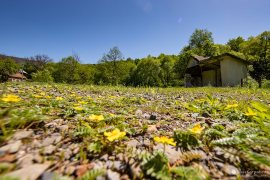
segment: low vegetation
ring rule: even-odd
[[[12,172],[23,170],[30,166],[35,169],[37,164],[46,166],[43,170],[38,172],[37,177],[50,174],[56,178],[65,178],[94,179],[98,177],[129,179],[205,179],[215,178],[220,179],[229,178],[270,177],[270,98],[268,89],[222,88],[198,88],[194,89],[174,88],[139,88],[98,86],[30,83],[9,83],[1,85],[0,112],[0,139],[1,143],[0,154],[0,172],[3,179],[13,176]]]

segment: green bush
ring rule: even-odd
[[[51,74],[48,70],[44,69],[46,70],[38,71],[35,73],[33,73],[32,78],[33,81],[42,82],[53,82],[54,80]]]

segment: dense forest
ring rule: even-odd
[[[22,69],[28,73],[27,75],[30,80],[42,82],[52,82],[74,84],[86,84],[109,85],[140,86],[155,86],[159,87],[182,86],[184,83],[184,76],[186,67],[191,55],[195,54],[202,56],[214,56],[226,53],[230,53],[250,61],[249,74],[258,84],[260,88],[264,80],[270,80],[270,31],[266,31],[256,36],[252,36],[246,39],[240,36],[229,40],[226,44],[215,44],[212,33],[204,29],[196,29],[190,37],[187,45],[182,49],[178,55],[169,55],[161,54],[157,57],[150,56],[140,59],[133,59],[129,58],[125,59],[118,47],[113,47],[101,57],[97,64],[81,64],[79,56],[75,55],[63,58],[60,62],[55,62],[46,55],[38,55],[29,58],[24,62],[20,64],[16,63],[12,58],[2,58],[0,62],[0,80],[3,82],[7,80],[9,74],[14,73],[20,69]]]

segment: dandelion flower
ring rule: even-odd
[[[56,97],[56,100],[61,101],[59,100],[63,100],[63,98],[61,97]]]
[[[78,103],[84,105],[88,103],[84,101],[79,101]]]
[[[168,144],[174,146],[176,146],[176,144],[173,139],[174,138],[170,138],[163,136],[159,137],[154,137],[154,141],[159,142],[157,143]]]
[[[1,101],[8,102],[17,102],[21,101],[21,98],[18,96],[11,94],[7,95],[4,95],[1,99],[3,100]]]
[[[204,127],[203,127],[199,124],[198,124],[193,127],[194,128],[189,129],[189,131],[195,134],[201,134],[202,130],[203,132]]]
[[[84,109],[81,107],[75,106],[76,107],[72,107],[77,111],[82,111]]]
[[[89,116],[89,118],[90,120],[98,122],[104,120],[104,116],[102,115],[95,115],[93,114]]]

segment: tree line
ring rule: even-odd
[[[155,86],[159,87],[182,86],[184,81],[184,76],[188,61],[194,54],[207,57],[219,55],[225,53],[231,53],[249,61],[251,65],[249,73],[252,78],[257,81],[260,88],[264,79],[270,80],[270,31],[266,31],[256,36],[252,36],[246,39],[240,36],[229,40],[226,44],[215,44],[212,33],[205,29],[196,29],[190,37],[187,45],[182,49],[178,55],[169,55],[161,54],[157,57],[149,56],[139,59],[124,58],[118,47],[114,47],[101,57],[97,64],[82,64],[78,55],[74,55],[64,58],[59,62],[53,62],[47,55],[39,55],[29,58],[23,63],[19,65],[9,58],[1,59],[0,64],[0,81],[6,81],[9,74],[15,73],[18,69],[22,69],[28,73],[27,77],[33,81],[65,83],[72,84],[86,84],[109,85],[140,86]]]

